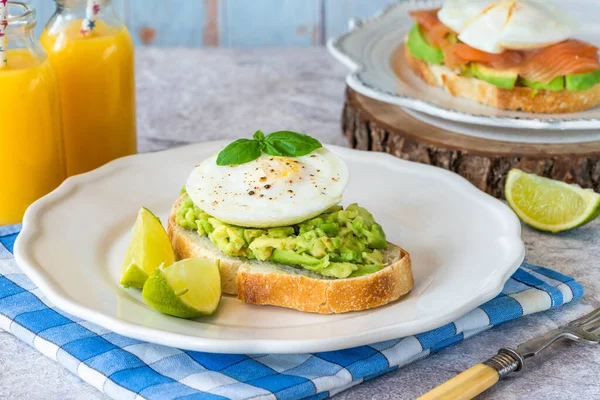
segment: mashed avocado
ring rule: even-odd
[[[206,236],[224,253],[231,256],[275,262],[301,267],[328,277],[341,278],[360,276],[376,272],[383,267],[383,256],[380,250],[387,247],[386,237],[381,227],[367,210],[355,204],[348,206],[345,210],[339,206],[334,207],[320,215],[297,225],[264,229],[246,228],[230,225],[210,216],[195,205],[189,197],[185,197],[178,207],[176,214],[176,223],[183,228],[196,231],[201,235]]]

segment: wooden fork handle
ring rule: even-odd
[[[418,400],[469,400],[488,389],[498,382],[500,377],[497,370],[485,364],[477,364],[429,392],[419,398]]]
[[[523,362],[523,358],[515,351],[511,349],[501,349],[498,354],[488,360],[484,363],[476,365],[465,371],[417,399],[420,400],[469,400],[480,394],[494,385],[504,376],[514,371],[518,371],[522,368]]]

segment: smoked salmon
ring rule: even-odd
[[[593,72],[600,69],[600,65],[598,57],[598,48],[591,44],[579,40],[572,39],[544,48],[527,52],[524,60],[522,64],[519,68],[519,75],[528,80],[548,83],[556,77],[573,74]]]
[[[411,17],[420,25],[427,40],[432,45],[442,49],[444,53],[444,63],[450,67],[459,67],[475,61],[496,69],[516,69],[521,77],[531,81],[548,83],[558,76],[581,73],[592,72],[600,69],[600,65],[597,46],[579,40],[571,39],[536,50],[506,50],[499,54],[488,53],[474,48],[456,40],[456,33],[442,23],[437,16],[439,9],[410,11]]]
[[[427,10],[410,11],[410,16],[426,31],[427,37],[431,44],[437,47],[443,48],[452,44],[452,40],[448,39],[448,35],[455,34],[452,30],[439,21],[437,14],[440,9],[431,9]]]
[[[520,65],[523,59],[523,54],[518,51],[507,50],[499,54],[488,53],[474,48],[463,43],[457,43],[457,44],[449,46],[443,49],[445,56],[445,64],[451,67],[465,65],[471,62],[475,62],[482,63],[493,68],[500,69],[505,69],[514,68]]]

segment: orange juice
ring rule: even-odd
[[[119,157],[134,154],[136,150],[136,123],[135,100],[134,57],[133,42],[126,27],[110,27],[98,20],[94,30],[84,37],[80,32],[82,19],[67,21],[67,25],[43,31],[41,40],[57,73],[61,90],[67,171],[69,176],[89,171]]]
[[[34,201],[57,187],[65,177],[61,123],[60,96],[56,77],[48,59],[40,59],[25,49],[8,50],[8,66],[0,70],[0,91],[4,99],[0,107],[0,225],[20,222],[27,207]]]

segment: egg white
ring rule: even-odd
[[[438,13],[438,18],[442,23],[456,32],[462,32],[474,19],[482,14],[488,8],[498,2],[498,0],[447,0],[444,5]]]
[[[517,3],[510,19],[506,24],[499,41],[500,46],[505,49],[526,49],[543,47],[566,40],[574,35],[575,31],[575,24],[569,17],[545,2],[535,1],[530,1],[522,3]]]
[[[473,20],[458,36],[458,39],[479,50],[490,53],[500,53],[504,50],[500,45],[500,39],[506,23],[508,19],[513,6],[511,2],[504,2],[493,7]]]
[[[216,161],[217,155],[210,157],[196,167],[187,180],[186,191],[196,206],[221,221],[238,226],[262,228],[293,225],[314,217],[340,202],[349,180],[349,171],[343,160],[326,148],[321,148],[308,155],[293,158],[277,157],[264,154],[254,161],[234,166],[217,166]]]
[[[447,0],[438,14],[439,20],[459,34],[459,39],[470,46],[485,52],[497,54],[509,49],[530,49],[541,48],[567,39],[573,36],[575,25],[565,13],[561,12],[547,0]]]

